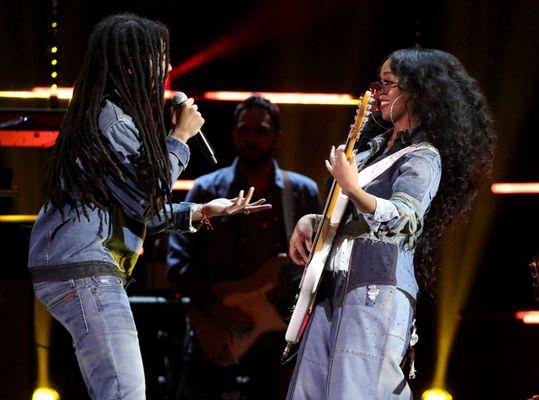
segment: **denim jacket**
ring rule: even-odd
[[[386,171],[367,185],[364,190],[374,196],[376,201],[376,208],[373,214],[362,213],[350,205],[337,234],[329,260],[328,266],[329,270],[352,270],[349,290],[362,286],[375,284],[396,286],[415,298],[418,291],[413,262],[415,244],[423,228],[423,222],[438,188],[441,177],[441,160],[438,152],[433,146],[412,151],[402,156]],[[356,163],[360,169],[372,164],[409,145],[423,141],[420,129],[399,132],[397,139],[389,152],[385,153],[380,152],[387,139],[387,134],[379,135],[370,141],[368,150],[359,153],[356,157]]]
[[[64,206],[64,216],[50,204],[42,206],[33,228],[30,239],[28,266],[34,282],[74,279],[87,276],[109,274],[119,275],[130,274],[141,250],[146,231],[155,233],[167,228],[185,231],[194,231],[191,222],[193,205],[189,203],[172,204],[166,211],[170,211],[169,226],[165,226],[165,216],[148,218],[149,201],[138,176],[134,161],[140,156],[141,144],[138,131],[132,119],[110,101],[106,100],[98,118],[99,127],[110,153],[111,159],[115,160],[123,175],[123,181],[107,180],[107,185],[114,200],[105,212],[95,208],[88,209],[88,219],[82,215],[81,206],[76,207]],[[167,141],[171,170],[171,182],[175,181],[188,163],[190,152],[188,146],[169,135]]]

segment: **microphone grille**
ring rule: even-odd
[[[187,95],[185,93],[181,92],[177,92],[175,93],[174,93],[171,99],[172,105],[174,106],[178,106],[180,105],[188,99]]]

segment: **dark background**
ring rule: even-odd
[[[461,249],[476,246],[475,276],[460,314],[460,325],[448,367],[447,386],[456,399],[524,399],[539,391],[539,326],[524,325],[511,317],[516,310],[536,308],[527,266],[532,255],[539,253],[537,195],[495,196],[488,189],[491,181],[539,181],[536,151],[538,144],[537,120],[539,56],[539,2],[532,0],[510,1],[407,1],[397,2],[349,1],[176,1],[160,0],[58,1],[58,36],[50,32],[52,1],[2,0],[0,7],[0,90],[18,90],[51,85],[48,49],[53,41],[59,45],[59,86],[73,86],[91,28],[104,16],[121,11],[129,11],[161,20],[171,28],[172,64],[176,66],[215,43],[229,37],[225,53],[178,77],[171,87],[197,96],[208,90],[293,91],[360,94],[376,76],[381,61],[393,50],[418,44],[451,52],[458,57],[483,90],[494,113],[498,142],[493,177],[487,177],[469,224],[446,235],[446,260],[459,260]],[[28,399],[34,384],[32,317],[33,300],[25,269],[29,225],[1,225],[3,263],[0,269],[0,357],[5,360],[0,368],[0,399]],[[282,167],[306,174],[322,184],[326,177],[322,163],[330,146],[343,140],[353,117],[354,107],[281,105],[285,140],[277,155]],[[134,306],[148,373],[149,398],[160,398],[163,388],[157,381],[164,354],[177,347],[182,335],[182,312],[175,306]],[[0,176],[3,185],[17,186],[19,194],[11,199],[0,199],[1,213],[37,213],[42,201],[42,172],[48,149],[0,148],[0,168],[13,176]],[[417,308],[420,337],[416,364],[420,372],[413,386],[417,397],[429,386],[434,373],[438,332],[437,301],[425,295]],[[67,334],[55,326],[51,354],[52,379],[65,399],[84,398],[80,378]],[[233,159],[230,136],[234,103],[198,102],[207,122],[204,130],[217,151],[222,167]],[[173,293],[150,283],[162,270],[163,238],[151,238],[147,248],[151,250],[138,267],[139,283],[131,289],[133,294],[169,294]],[[52,104],[48,101],[0,99],[0,107],[65,107],[66,103]],[[212,170],[195,149],[184,178],[195,177]],[[455,263],[449,268],[445,262],[444,276],[459,276],[466,263]],[[154,275],[145,271],[148,263],[157,264]],[[467,227],[483,226],[479,231]]]

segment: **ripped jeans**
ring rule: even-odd
[[[145,380],[137,333],[127,296],[121,280],[113,276],[98,276],[54,282],[41,282],[33,284],[36,296],[47,308],[54,318],[60,322],[71,334],[80,369],[91,398],[101,400],[118,399],[145,400]]]
[[[400,365],[409,345],[413,316],[413,307],[407,295],[394,286],[384,285],[373,285],[358,287],[346,293],[346,272],[340,272],[329,277],[325,276],[325,288],[321,288],[321,300],[314,309],[299,350],[298,358],[288,392],[287,400],[367,400],[412,399],[412,394]]]

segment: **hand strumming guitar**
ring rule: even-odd
[[[320,220],[320,215],[312,214],[307,214],[298,221],[292,234],[290,239],[289,250],[289,255],[293,262],[299,265],[305,265],[309,257],[309,255],[312,249],[312,238],[315,226]]]

